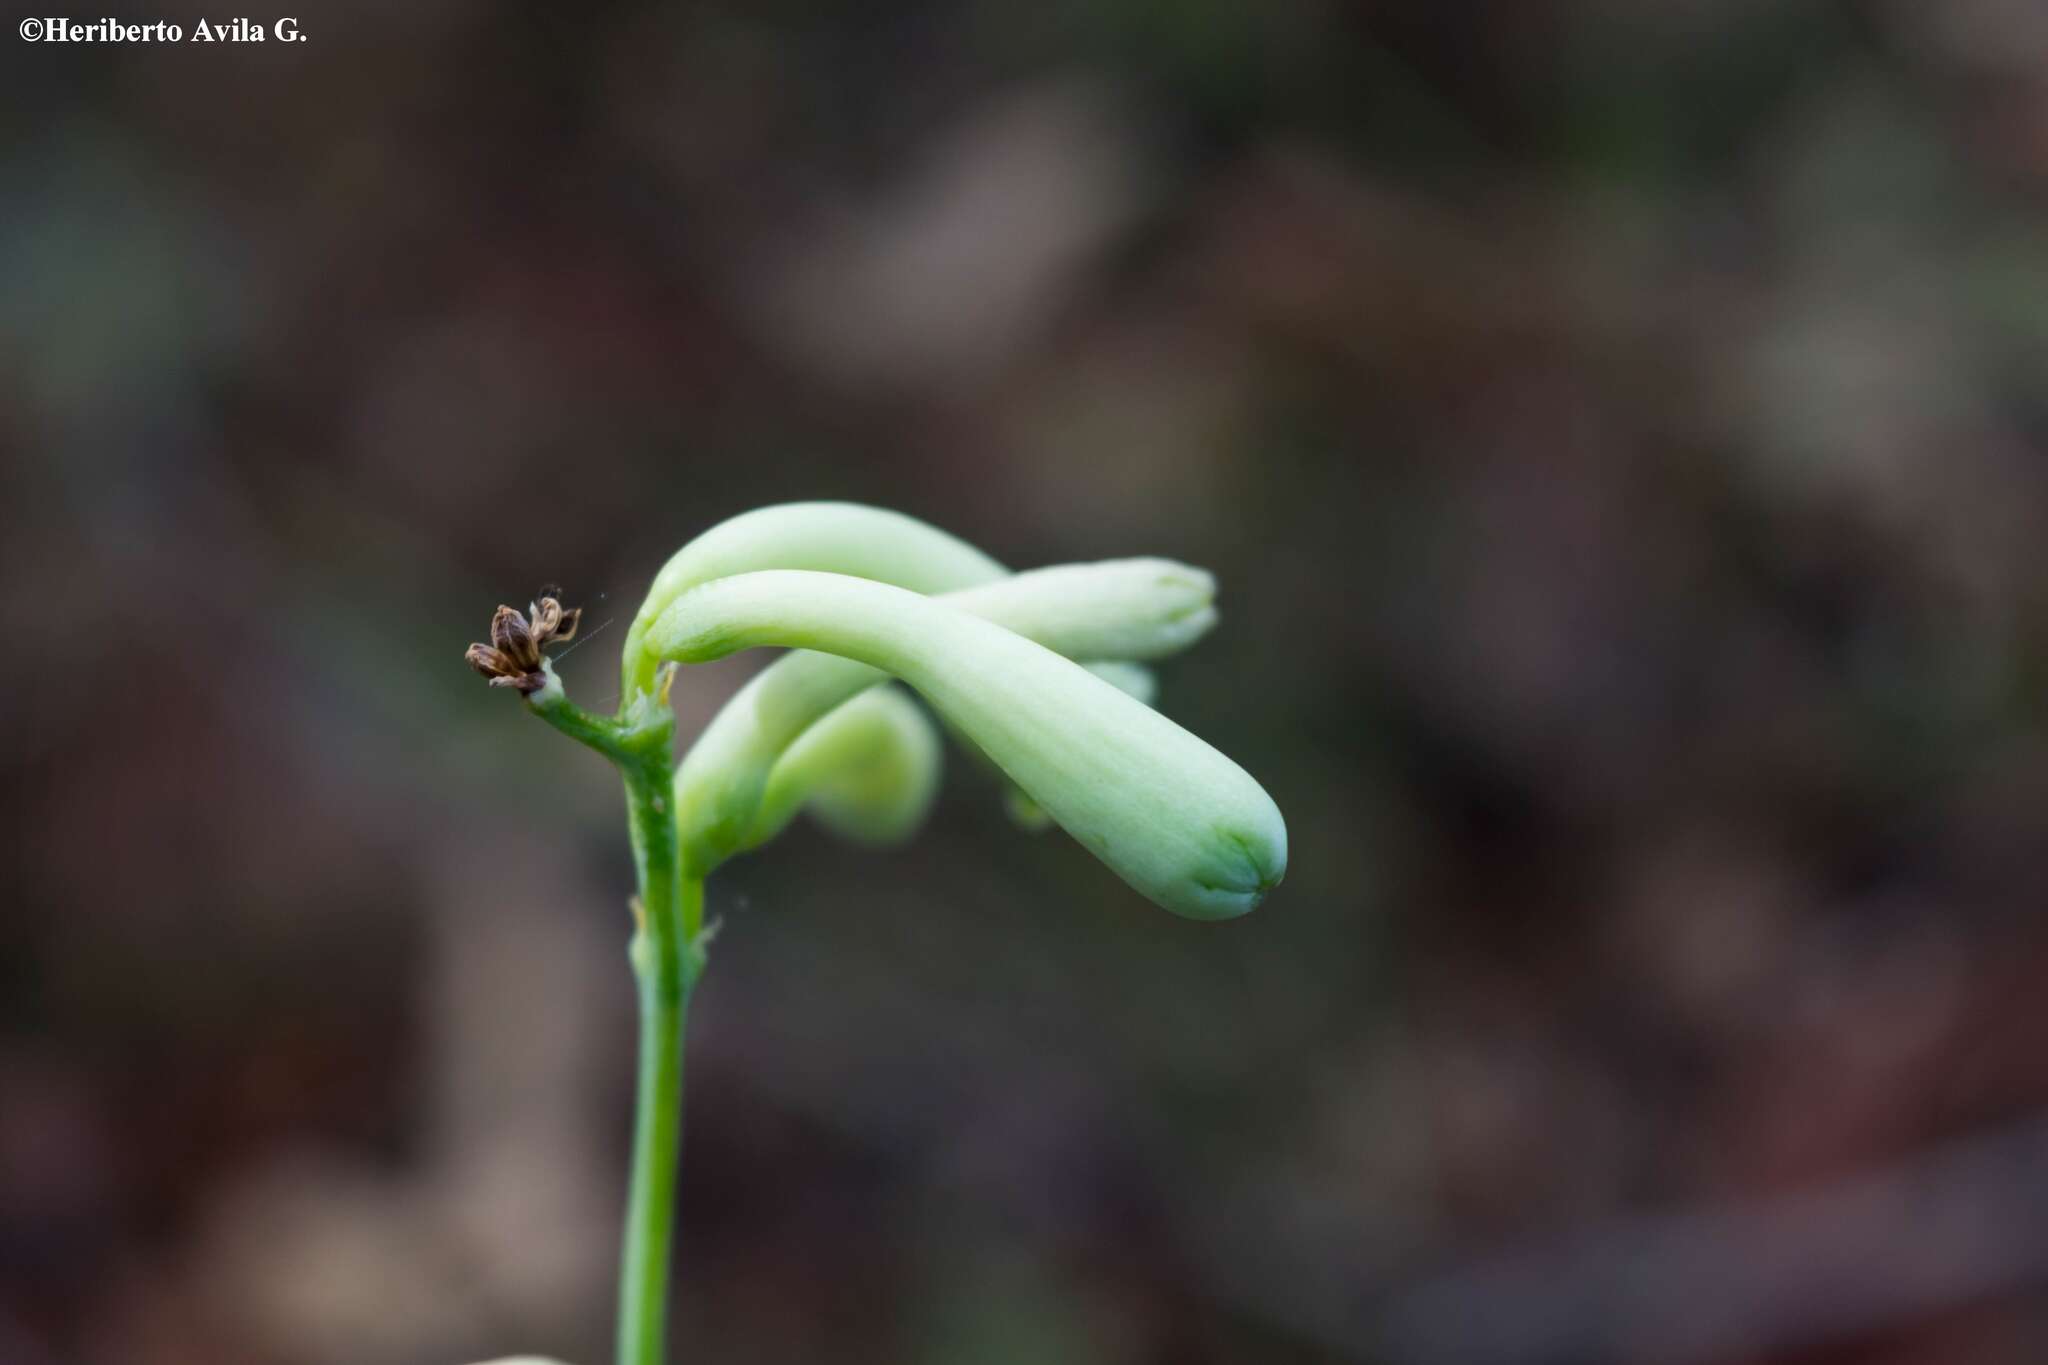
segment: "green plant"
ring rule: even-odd
[[[610,760],[623,776],[638,882],[630,956],[640,992],[641,1033],[635,1133],[621,1279],[619,1365],[661,1365],[678,1162],[685,1011],[706,962],[703,880],[726,859],[767,842],[805,807],[836,833],[876,844],[904,839],[920,824],[937,785],[940,748],[932,722],[889,680],[900,679],[1009,780],[1011,808],[1026,823],[1057,822],[1141,894],[1190,919],[1223,919],[1250,911],[1285,872],[1286,829],[1274,802],[1238,765],[1148,706],[1152,678],[1140,665],[1188,646],[1215,623],[1210,575],[1161,558],[1122,560],[1013,574],[971,546],[908,516],[853,504],[806,503],[769,507],[728,520],[689,543],[663,567],[625,636],[618,712],[598,716],[571,704],[544,650],[573,636],[580,618],[547,592],[524,614],[498,607],[488,644],[472,645],[466,658],[495,685],[517,689],[533,713]],[[792,647],[735,695],[675,765],[672,668],[759,646]]]

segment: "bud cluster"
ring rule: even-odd
[[[548,645],[572,639],[580,622],[581,608],[564,608],[551,590],[545,590],[538,600],[529,604],[532,621],[511,606],[499,605],[490,625],[491,643],[472,643],[465,654],[465,660],[494,686],[512,687],[528,698],[543,688],[547,681],[544,651]]]

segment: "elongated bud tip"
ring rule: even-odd
[[[1271,809],[1269,819],[1260,820],[1253,830],[1216,830],[1212,854],[1195,880],[1194,888],[1184,903],[1166,907],[1196,919],[1228,919],[1251,912],[1284,879],[1287,863],[1286,830],[1276,807]]]

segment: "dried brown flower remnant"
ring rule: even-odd
[[[511,606],[499,605],[491,621],[489,644],[473,643],[465,653],[465,660],[494,686],[510,686],[529,697],[546,685],[542,653],[548,645],[572,639],[580,622],[580,608],[564,608],[549,589],[548,593],[529,605],[532,621]]]

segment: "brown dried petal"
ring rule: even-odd
[[[509,633],[512,621],[523,621],[515,609],[505,605],[499,605],[494,611],[490,626],[490,635],[491,643],[502,651],[509,650]]]
[[[494,680],[494,685],[502,685],[514,687],[524,697],[531,697],[545,688],[548,683],[548,675],[543,671],[536,670],[513,678]]]
[[[580,619],[580,609],[565,609],[556,597],[544,594],[532,606],[533,616],[532,631],[536,648],[543,650],[552,643],[567,641],[573,637]],[[543,590],[548,593],[560,590]]]
[[[538,669],[540,653],[525,617],[513,608],[501,605],[494,615],[491,627],[492,641],[514,668],[523,673]]]
[[[532,604],[532,628],[537,647],[543,648],[556,636],[563,614],[561,603],[552,597],[543,596]]]
[[[513,672],[510,663],[500,651],[484,643],[472,643],[463,657],[477,672],[493,679]]]

